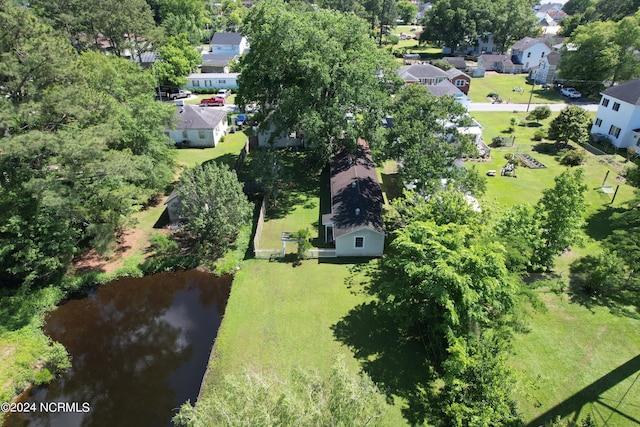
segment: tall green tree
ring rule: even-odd
[[[158,49],[158,55],[160,60],[154,64],[154,70],[157,74],[162,84],[174,87],[179,87],[184,85],[186,81],[186,75],[195,71],[197,65],[201,63],[201,55],[192,45],[189,41],[186,34],[182,33],[168,39],[165,44]]]
[[[402,0],[397,3],[397,8],[399,17],[404,23],[409,24],[413,23],[416,17],[418,6],[406,0]]]
[[[468,171],[455,165],[456,159],[477,153],[477,149],[468,136],[460,133],[458,127],[470,124],[470,120],[463,106],[450,97],[435,97],[423,85],[406,85],[396,94],[392,109],[393,125],[388,134],[387,156],[399,161],[402,180],[415,184],[419,193],[428,194],[440,189],[442,178],[451,181],[461,181]]]
[[[534,258],[537,264],[545,268],[553,267],[555,257],[561,254],[572,246],[582,242],[581,228],[584,222],[585,205],[585,193],[587,187],[584,181],[584,170],[580,168],[566,170],[556,177],[554,187],[544,190],[542,197],[536,206],[536,220],[540,224],[542,244],[534,253]]]
[[[499,52],[505,53],[510,46],[517,41],[525,37],[537,37],[540,33],[540,26],[529,1],[525,0],[497,0],[492,3],[491,28],[492,33]]]
[[[238,100],[239,104],[258,103],[264,118],[260,125],[260,131],[272,131],[273,136],[294,131],[302,133],[311,153],[323,164],[328,161],[332,153],[344,146],[355,148],[357,137],[365,137],[374,148],[378,124],[383,115],[388,97],[386,91],[387,79],[394,74],[389,71],[395,66],[391,57],[376,48],[374,41],[369,37],[365,22],[352,15],[326,10],[300,12],[286,7],[282,0],[266,0],[251,8],[243,26],[252,47],[251,52],[241,58],[241,74],[239,80]]]
[[[556,150],[562,145],[566,146],[570,142],[574,142],[581,145],[589,141],[589,131],[592,121],[587,111],[579,106],[569,105],[550,123],[548,134],[549,139],[555,140]]]
[[[248,223],[252,214],[252,207],[242,189],[242,185],[238,180],[235,171],[231,171],[227,166],[220,166],[213,162],[197,166],[184,172],[177,187],[177,192],[179,199],[178,214],[187,220],[184,227],[189,234],[200,243],[206,252],[217,254],[226,248],[236,237],[240,227]]]

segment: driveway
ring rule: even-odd
[[[469,106],[468,111],[484,111],[507,112],[527,112],[527,104],[499,103],[478,103],[472,102]],[[553,111],[561,111],[569,105],[576,105],[581,107],[588,111],[597,111],[598,103],[577,100],[569,103],[534,104],[530,104],[529,111],[530,111],[539,106],[548,106]]]

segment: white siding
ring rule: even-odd
[[[626,102],[607,96],[602,97],[594,122],[591,128],[591,134],[597,133],[607,135],[612,144],[619,148],[624,148],[638,145],[637,133],[632,130],[640,128],[640,106],[635,106]],[[609,133],[614,126],[620,129],[618,137]],[[603,105],[602,99],[608,99],[608,106]],[[619,104],[618,110],[614,111],[614,104]],[[596,125],[600,122],[600,126]]]
[[[355,256],[372,257],[382,256],[384,249],[384,243],[385,235],[368,229],[361,229],[363,230],[356,231],[337,237],[335,241],[336,256],[341,257]],[[362,248],[358,248],[354,245],[357,237],[362,237],[364,245]]]
[[[213,88],[238,89],[237,79],[240,73],[194,73],[187,76],[187,84],[184,86],[189,89],[208,88]]]

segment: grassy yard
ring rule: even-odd
[[[572,302],[566,295],[543,290],[539,294],[549,310],[545,313],[532,313],[529,333],[516,335],[511,363],[517,373],[519,386],[515,392],[528,425],[536,427],[558,415],[564,419],[576,421],[591,412],[598,426],[627,426],[640,424],[640,337],[637,332],[640,327],[640,320],[612,315],[606,308],[596,307],[590,309]]]
[[[531,93],[531,85],[527,84],[526,79],[526,74],[507,74],[487,73],[485,77],[473,78],[470,85],[469,96],[474,102],[486,103],[491,101],[486,97],[490,93],[497,93],[506,102],[518,104],[524,104],[528,103]],[[532,103],[563,103],[567,100],[562,97],[558,91],[542,89],[538,84],[533,91]],[[513,88],[522,89],[522,91],[517,91]]]
[[[359,367],[348,347],[340,343],[334,336],[333,327],[355,307],[368,301],[368,297],[353,292],[345,283],[350,274],[351,265],[340,263],[320,263],[316,260],[303,261],[301,266],[293,267],[290,263],[261,260],[247,260],[236,274],[224,318],[211,358],[209,368],[202,390],[203,396],[213,389],[225,373],[240,374],[245,367],[273,370],[279,377],[288,378],[293,367],[316,370],[322,375],[327,375],[337,356],[343,356],[350,370],[357,372]],[[395,426],[406,424],[402,418],[398,406],[389,406],[385,417],[386,425]]]

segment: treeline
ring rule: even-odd
[[[73,256],[92,247],[103,253],[113,249],[116,237],[130,222],[131,214],[145,206],[157,195],[163,193],[173,178],[171,147],[162,131],[172,118],[174,109],[154,102],[156,81],[152,73],[144,71],[136,64],[116,56],[74,49],[67,36],[51,27],[29,9],[15,6],[4,0],[0,4],[0,93],[0,281],[3,287],[30,287],[55,283],[69,268]]]

